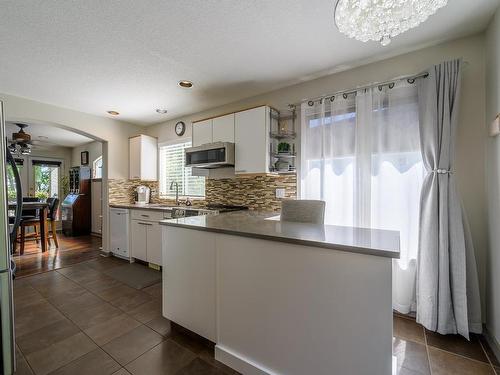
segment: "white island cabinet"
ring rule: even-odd
[[[356,228],[326,226],[248,219],[249,213],[187,218],[159,222],[163,225],[163,313],[166,318],[214,342],[216,359],[244,374],[325,374],[387,375],[391,373],[392,357],[392,257],[399,257],[399,233]]]

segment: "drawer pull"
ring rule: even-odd
[[[138,222],[138,224],[150,226],[153,224],[150,223]]]

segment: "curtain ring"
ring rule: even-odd
[[[331,103],[332,102],[335,100],[335,96],[331,96],[330,99]]]
[[[311,106],[315,105],[314,104],[314,101],[310,100],[309,102],[308,100],[308,105]]]
[[[413,84],[415,81],[415,79],[407,79],[407,81],[409,84]]]
[[[347,99],[348,95],[347,93],[343,93],[343,98],[346,99]]]
[[[379,85],[378,88],[379,91],[382,91],[383,86],[381,85]]]
[[[319,101],[320,106],[323,102],[323,98],[322,97]]]
[[[388,89],[393,89],[395,85],[395,84],[393,81],[392,83],[389,83],[388,87],[390,88]]]

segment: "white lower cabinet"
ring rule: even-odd
[[[131,250],[131,255],[133,258],[158,265],[162,265],[162,252],[161,248],[162,236],[160,225],[157,220],[163,219],[163,213],[143,211],[135,210],[137,211],[132,213],[130,236]]]
[[[130,233],[131,241],[131,256],[136,259],[147,261],[147,225],[148,223],[137,220],[131,220],[131,229]]]

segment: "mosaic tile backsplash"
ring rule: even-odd
[[[297,192],[297,180],[296,175],[262,175],[239,176],[235,178],[227,179],[206,179],[206,196],[204,200],[193,200],[193,206],[197,206],[201,207],[211,203],[238,205],[248,206],[250,210],[279,211],[281,206],[281,199],[276,198],[276,188],[285,188],[285,199],[292,199],[296,198]],[[151,203],[160,203],[173,204],[176,202],[172,199],[164,199],[159,197],[159,191],[158,182],[143,181],[137,180],[109,180],[109,200],[111,204],[129,204],[134,202],[134,191],[137,186],[142,185],[148,186],[151,190]]]

